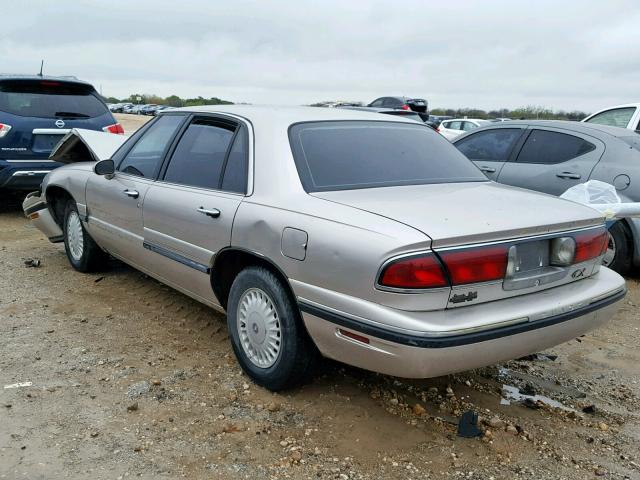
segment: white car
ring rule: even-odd
[[[585,122],[618,127],[624,128],[637,131],[640,131],[640,103],[629,103],[631,104],[620,105],[606,108],[591,115],[581,121]]]
[[[442,135],[449,140],[452,140],[464,133],[489,124],[491,123],[490,121],[481,119],[468,119],[456,119],[446,120],[441,123],[437,130]]]

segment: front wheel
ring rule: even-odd
[[[101,269],[108,259],[108,254],[101,249],[90,236],[84,227],[77,209],[75,202],[69,201],[66,206],[63,225],[65,250],[69,261],[74,268],[79,271],[84,273],[91,272]]]
[[[292,387],[303,382],[312,376],[320,354],[305,330],[299,311],[291,295],[281,281],[268,269],[256,266],[247,268],[240,272],[233,282],[228,300],[227,317],[228,329],[235,355],[244,371],[256,383],[272,391],[277,391]]]

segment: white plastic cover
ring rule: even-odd
[[[573,186],[563,193],[560,197],[561,198],[583,204],[595,209],[604,214],[607,219],[631,217],[640,217],[640,202],[623,203],[618,195],[614,186],[602,181],[594,180],[589,180],[587,182]]]

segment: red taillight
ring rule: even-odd
[[[384,267],[378,282],[381,286],[406,289],[418,289],[444,287],[449,285],[441,264],[437,258],[431,254],[404,258],[392,261]]]
[[[437,132],[440,133],[441,133],[441,131],[439,125],[436,129]]]
[[[574,263],[580,263],[597,257],[605,253],[608,245],[608,232],[606,231],[600,231],[580,234],[575,236],[576,245]]]
[[[406,104],[405,104],[400,108],[403,110],[410,110],[410,107]]]
[[[122,126],[118,123],[111,125],[104,127],[103,126],[103,131],[115,134],[124,134],[124,130]]]
[[[11,129],[12,128],[11,126],[6,124],[0,123],[0,138],[4,137]]]
[[[452,284],[457,285],[490,281],[503,279],[505,275],[508,261],[508,246],[493,246],[491,247],[483,247],[466,250],[455,250],[439,253],[448,271]]]

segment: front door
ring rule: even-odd
[[[525,130],[526,126],[519,128],[497,128],[478,132],[467,136],[454,143],[454,145],[482,171],[490,179],[496,181],[504,164],[510,157],[516,144]]]
[[[149,188],[153,184],[167,148],[173,137],[184,119],[183,115],[167,115],[159,118],[148,128],[142,134],[119,162],[115,174],[110,178],[97,175],[91,176],[87,184],[87,200],[88,230],[105,249],[115,256],[137,265],[143,245],[142,208]]]
[[[237,210],[246,193],[248,168],[247,127],[229,119],[211,115],[195,116],[182,135],[158,180],[149,190],[144,201],[144,245],[149,266],[152,272],[169,283],[177,286],[205,300],[215,302],[209,276],[215,254],[221,249],[230,245],[233,221]]]

